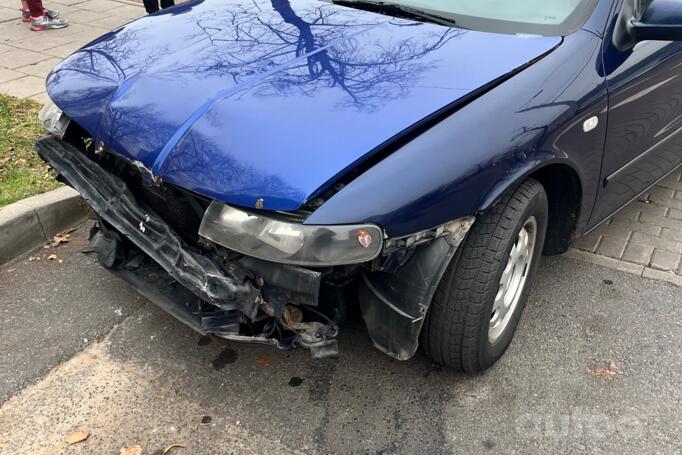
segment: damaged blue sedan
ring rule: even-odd
[[[507,349],[519,321],[541,256],[565,252],[575,239],[591,231],[682,163],[682,2],[670,0],[194,0],[135,21],[93,41],[57,65],[46,80],[51,103],[40,114],[49,135],[37,141],[37,153],[89,202],[96,217],[89,249],[102,264],[160,307],[202,334],[288,349],[305,346],[317,358],[336,354],[338,327],[358,306],[374,346],[394,358],[409,359],[419,347],[434,361],[470,373],[490,367]]]

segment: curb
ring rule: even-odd
[[[50,241],[54,235],[86,219],[87,215],[87,206],[80,195],[72,187],[65,186],[45,193],[30,197],[4,207],[0,209],[0,265],[1,265]]]
[[[682,276],[678,275],[673,272],[668,272],[637,264],[628,262],[575,249],[571,249],[563,255],[571,259],[596,265],[649,279],[666,282],[682,288]]]

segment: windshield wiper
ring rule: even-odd
[[[390,15],[401,16],[413,19],[435,23],[452,27],[456,25],[456,20],[409,6],[396,3],[368,0],[330,0],[335,4],[353,7],[357,7],[370,11],[384,13]]]

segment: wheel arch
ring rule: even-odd
[[[573,240],[579,236],[587,209],[584,202],[584,190],[581,175],[573,165],[566,161],[550,161],[516,174],[515,178],[507,179],[494,187],[483,200],[480,211],[484,211],[501,199],[507,192],[512,191],[525,180],[532,178],[540,182],[543,186],[548,197],[548,226],[543,251],[543,255],[556,255],[567,251]]]

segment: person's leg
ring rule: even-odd
[[[158,0],[143,0],[143,2],[146,12],[149,14],[153,13],[159,10],[159,5]]]
[[[30,16],[31,16],[28,4],[26,0],[21,0],[21,5],[22,5],[21,9],[22,15],[22,21],[25,22],[30,22]]]
[[[31,14],[27,0],[21,0],[22,6],[21,10],[22,14],[22,22],[31,22]],[[59,11],[52,10],[48,8],[43,7],[44,14],[53,19],[59,17],[60,14]]]
[[[161,8],[163,8],[164,9],[175,5],[174,0],[160,0]]]
[[[25,0],[28,9],[30,13],[30,16],[35,18],[43,16],[44,12],[43,4],[41,0]]]

